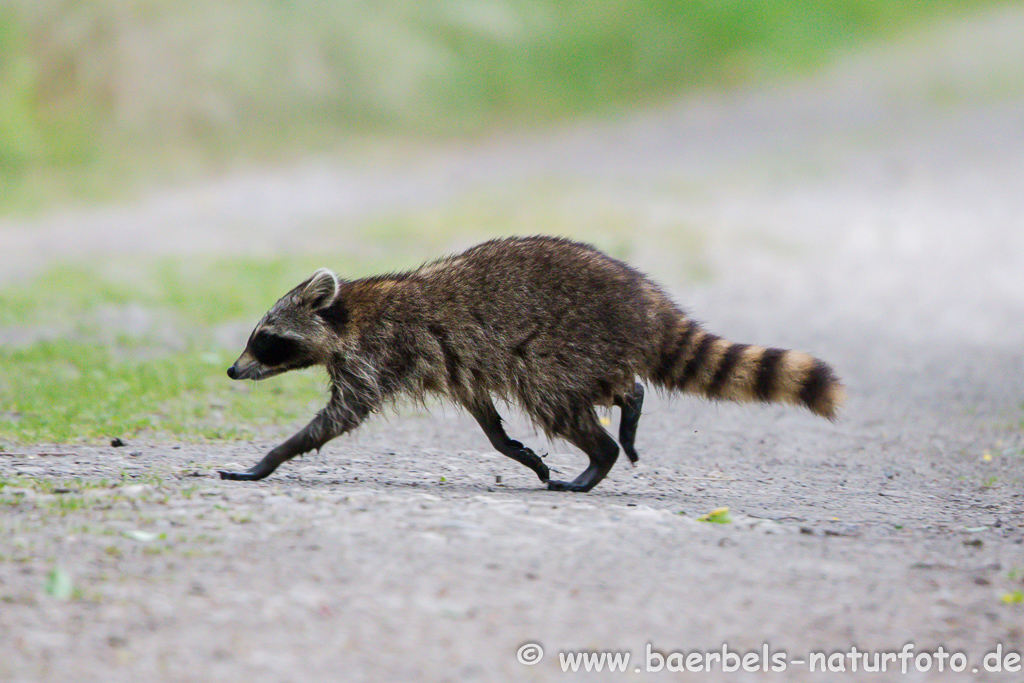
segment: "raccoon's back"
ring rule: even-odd
[[[610,257],[588,245],[561,238],[543,237],[523,237],[493,240],[424,267],[421,271],[428,273],[423,290],[430,302],[447,322],[464,327],[485,326],[490,333],[520,341],[529,336],[526,346],[549,342],[563,346],[570,342],[585,340],[593,345],[629,346],[633,335],[645,328],[647,290],[651,284],[646,277],[626,264]]]
[[[429,316],[449,333],[450,343],[458,347],[459,358],[487,377],[490,384],[502,384],[520,394],[573,389],[586,394],[602,394],[613,388],[607,385],[631,384],[633,375],[644,366],[652,322],[652,305],[662,296],[655,285],[633,268],[586,245],[561,238],[531,237],[493,240],[425,266],[412,275],[419,280]]]

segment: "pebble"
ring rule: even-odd
[[[138,497],[154,491],[154,486],[143,484],[137,484],[122,487],[117,489],[117,493],[126,497]]]

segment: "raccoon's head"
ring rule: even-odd
[[[347,316],[343,301],[339,300],[339,281],[336,275],[326,268],[320,268],[309,278],[279,300],[254,329],[242,354],[227,371],[229,378],[260,380],[291,370],[304,368],[326,362],[337,339],[336,332],[344,323]]]

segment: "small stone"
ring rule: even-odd
[[[133,485],[124,486],[117,490],[120,495],[131,498],[143,496],[154,491],[154,487],[146,484],[135,484]]]
[[[159,538],[159,534],[142,530],[126,530],[123,535],[142,543],[148,543],[158,539]]]

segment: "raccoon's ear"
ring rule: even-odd
[[[298,301],[312,308],[321,308],[329,305],[337,295],[339,288],[339,281],[336,275],[330,270],[326,268],[320,268],[315,272],[299,295]]]

